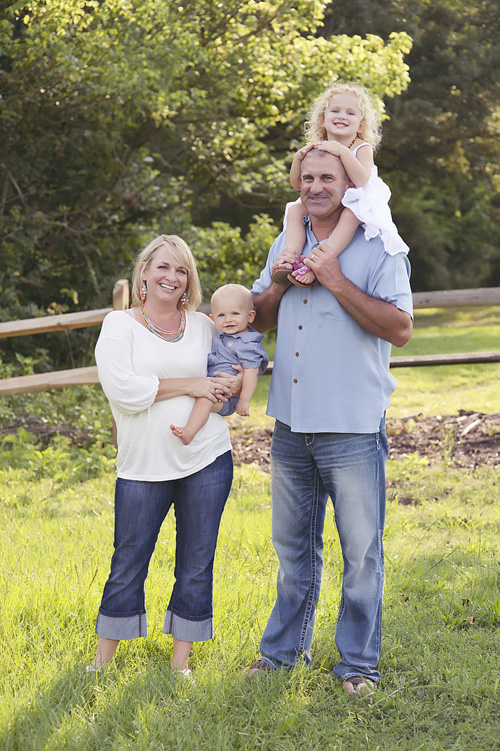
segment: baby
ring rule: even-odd
[[[208,357],[208,377],[219,372],[235,373],[233,365],[241,365],[244,370],[240,398],[232,397],[215,409],[211,401],[203,397],[197,398],[186,426],[182,427],[170,426],[173,433],[187,446],[206,423],[212,411],[217,411],[219,415],[227,416],[236,412],[242,416],[248,416],[250,402],[256,388],[258,377],[265,372],[269,359],[261,343],[263,336],[248,325],[253,322],[256,312],[253,306],[252,295],[246,288],[238,284],[229,284],[221,287],[214,292],[211,299],[211,317],[219,333],[213,341],[212,350]]]

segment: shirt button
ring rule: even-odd
[[[297,357],[299,357],[299,352],[296,352],[295,355]]]
[[[302,324],[301,326],[300,324],[298,327],[299,330],[302,330],[303,328]]]
[[[298,379],[293,379],[293,383],[297,383],[298,381]]]
[[[307,304],[307,299],[303,299],[303,304]]]

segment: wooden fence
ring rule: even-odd
[[[115,285],[113,291],[113,307],[97,310],[43,317],[0,323],[0,338],[29,335],[82,328],[100,325],[108,313],[114,310],[123,310],[129,307],[129,285],[128,280],[118,280]],[[95,384],[99,383],[96,366],[86,367],[4,379],[0,381],[0,397],[14,394],[29,393],[73,386]]]
[[[113,310],[125,310],[129,304],[129,289],[128,280],[119,280],[115,285],[113,292],[113,307],[98,310],[0,323],[0,338],[29,335],[100,325],[107,314]],[[97,368],[92,366],[35,375],[23,376],[0,380],[0,396],[49,390],[71,386],[94,384],[98,383]],[[471,306],[500,305],[500,287],[491,288],[413,293],[414,309]],[[500,362],[500,351],[440,355],[400,356],[391,357],[391,368],[456,364]],[[265,373],[272,373],[272,362]]]

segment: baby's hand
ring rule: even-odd
[[[250,416],[249,407],[250,402],[239,399],[236,408],[236,412],[241,416]]]

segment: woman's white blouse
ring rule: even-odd
[[[117,427],[118,448],[117,465],[118,477],[131,480],[158,481],[177,479],[194,473],[205,467],[231,448],[227,424],[224,418],[213,413],[188,447],[172,434],[170,425],[182,426],[186,424],[194,403],[194,398],[186,395],[154,402],[161,378],[185,378],[206,376],[208,355],[216,329],[205,314],[187,311],[185,336],[178,342],[165,342],[135,320],[131,311],[112,311],[104,320],[95,352],[100,382],[109,401]]]

